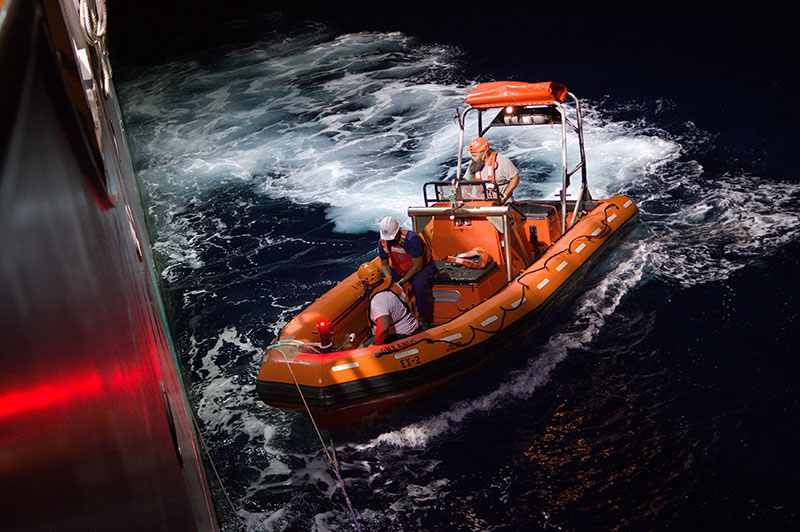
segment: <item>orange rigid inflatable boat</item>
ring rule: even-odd
[[[562,85],[555,83],[492,82],[479,85],[466,96],[467,110],[455,114],[460,130],[457,177],[451,181],[424,183],[423,205],[407,209],[415,231],[424,237],[437,266],[432,288],[433,320],[431,328],[389,344],[373,345],[364,292],[355,271],[302,311],[287,324],[263,356],[256,387],[259,398],[272,407],[303,412],[323,427],[336,431],[375,412],[400,404],[477,368],[505,347],[522,339],[558,308],[635,226],[640,214],[632,199],[622,196],[594,200],[588,190],[579,101]],[[558,200],[523,200],[501,206],[497,189],[491,181],[463,181],[461,173],[465,120],[477,113],[477,136],[483,136],[494,127],[560,125],[562,137],[562,185]],[[580,161],[570,169],[567,164],[567,135],[577,136]],[[577,199],[566,199],[572,176],[580,172]],[[472,265],[454,257],[471,259],[470,252],[483,259]]]

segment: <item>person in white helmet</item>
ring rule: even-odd
[[[410,282],[413,288],[420,327],[424,330],[428,328],[431,322],[432,314],[432,307],[430,290],[435,272],[435,266],[430,250],[420,235],[413,231],[401,229],[399,221],[392,216],[386,216],[380,222],[380,240],[378,248],[378,253],[381,260],[381,268],[385,276],[392,278],[400,286]]]
[[[517,168],[509,158],[495,152],[490,151],[488,140],[483,137],[476,137],[469,145],[469,150],[472,158],[472,162],[465,176],[465,180],[488,180],[494,183],[498,188],[501,204],[513,202],[512,194],[518,185],[520,180]]]

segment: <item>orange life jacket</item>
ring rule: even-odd
[[[401,229],[400,232],[400,237],[396,244],[389,247],[387,241],[381,239],[381,245],[388,258],[390,264],[399,275],[403,276],[412,268],[413,264],[412,257],[406,251],[404,247],[406,235],[410,231]],[[423,238],[420,236],[424,250],[423,261],[423,266],[430,262],[431,258],[431,253]]]
[[[496,184],[495,173],[495,169],[499,166],[496,162],[497,152],[490,152],[485,162],[485,166],[484,167],[487,171],[487,180],[489,180]],[[481,176],[483,169],[482,170],[475,172],[474,175],[475,180],[484,180]]]
[[[371,326],[375,328],[376,324],[371,318],[370,312],[371,308],[371,302],[374,296],[381,292],[390,291],[398,298],[403,305],[407,313],[411,314],[412,313],[408,304],[408,299],[406,294],[398,284],[392,281],[391,277],[386,277],[382,282],[370,291],[367,297],[367,319]],[[397,322],[392,321],[390,325],[391,327]]]
[[[447,256],[447,261],[452,264],[462,265],[469,268],[482,269],[493,260],[487,251],[483,248],[477,247],[469,251],[455,255],[451,255]]]

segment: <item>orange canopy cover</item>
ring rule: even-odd
[[[567,88],[559,83],[551,82],[530,83],[507,81],[498,81],[479,84],[476,88],[469,92],[465,99],[466,103],[475,108],[489,108],[513,105],[550,105],[555,101],[562,102],[567,94]]]

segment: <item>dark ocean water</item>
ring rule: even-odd
[[[262,352],[287,319],[375,253],[377,219],[421,202],[420,183],[454,173],[457,137],[451,116],[477,82],[500,79],[564,82],[584,104],[590,188],[596,197],[622,192],[636,200],[643,221],[625,243],[542,328],[477,373],[360,430],[333,435],[347,490],[363,530],[791,530],[800,527],[798,436],[798,293],[795,280],[800,256],[800,183],[792,165],[797,114],[790,26],[783,14],[644,17],[516,13],[477,25],[466,13],[411,6],[385,17],[348,8],[310,14],[233,2],[225,12],[163,8],[112,8],[109,22],[112,58],[128,134],[153,230],[174,337],[203,437],[222,482],[213,484],[225,530],[353,530],[351,516],[308,419],[274,410],[258,402],[253,389]],[[560,151],[547,130],[495,139],[521,170],[523,195],[551,194],[556,186]]]

